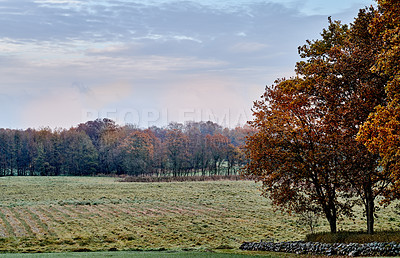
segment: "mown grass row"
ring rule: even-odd
[[[207,181],[216,181],[227,180],[231,181],[246,180],[243,176],[237,174],[234,175],[211,175],[207,176],[203,175],[193,176],[127,176],[120,179],[121,182],[186,182]]]

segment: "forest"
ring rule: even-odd
[[[245,161],[240,147],[244,144],[244,138],[252,129],[246,126],[229,129],[212,122],[188,122],[184,124],[170,123],[166,128],[153,127],[146,129],[140,129],[131,125],[120,126],[108,118],[85,122],[69,129],[57,129],[53,130],[49,128],[20,130],[0,129],[0,176],[58,176],[62,175],[77,176],[111,175],[152,176],[224,175],[237,174],[239,168]]]

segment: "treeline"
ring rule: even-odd
[[[245,161],[240,147],[244,144],[244,138],[252,130],[248,127],[238,127],[234,129],[229,129],[212,122],[188,122],[184,124],[172,123],[165,128],[153,127],[146,129],[140,129],[133,126],[120,126],[110,119],[105,118],[80,124],[68,130],[64,129],[53,130],[46,128],[38,130],[32,129],[22,130],[0,129],[0,176],[57,176],[61,175],[86,176],[105,174],[141,176],[141,175],[162,176],[222,175],[236,174],[238,169]]]

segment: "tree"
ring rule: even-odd
[[[307,59],[296,64],[297,78],[278,81],[274,87],[267,89],[262,101],[255,102],[255,119],[250,125],[259,130],[254,136],[250,136],[246,146],[250,162],[247,167],[247,173],[264,182],[264,187],[278,204],[298,212],[309,210],[317,212],[322,211],[330,224],[332,233],[336,231],[336,219],[339,214],[350,215],[353,203],[346,200],[356,194],[362,198],[366,211],[368,232],[373,233],[374,200],[387,187],[388,177],[377,169],[377,157],[355,140],[358,129],[375,106],[385,102],[384,88],[386,80],[384,76],[377,75],[370,70],[375,61],[375,54],[381,42],[375,40],[368,31],[369,24],[374,17],[375,9],[361,10],[351,27],[329,19],[329,28],[323,30],[322,39],[310,42],[299,48],[300,57]],[[344,197],[343,201],[339,201],[339,196]]]
[[[51,144],[53,145],[53,152],[51,156],[50,162],[52,163],[53,169],[52,174],[53,176],[57,176],[61,174],[62,172],[62,167],[65,162],[65,156],[64,154],[66,150],[65,151],[65,146],[62,141],[61,136],[61,135],[64,130],[62,129],[57,129],[59,130],[54,130],[53,133],[51,140]]]
[[[146,173],[151,172],[151,161],[153,158],[154,151],[154,147],[152,143],[152,139],[148,132],[136,130],[126,137],[118,148],[121,150],[123,157],[123,163],[128,174],[133,175],[142,175]]]
[[[229,175],[232,174],[232,170],[234,170],[234,173],[236,173],[236,169],[234,169],[240,162],[242,158],[242,153],[239,147],[235,147],[233,144],[229,144],[227,147],[226,154],[226,159],[228,166],[227,174]]]
[[[116,128],[115,122],[110,119],[106,118],[102,119],[98,118],[98,119],[84,123],[79,124],[77,128],[77,131],[83,131],[89,136],[92,141],[93,145],[98,149],[99,149],[100,145],[101,136],[105,130],[112,130]]]
[[[151,133],[153,139],[154,153],[154,158],[153,160],[155,169],[156,169],[157,174],[164,174],[168,166],[167,163],[168,160],[166,146],[165,142],[166,140],[167,130],[164,128],[160,128],[153,126],[152,127],[148,129]]]
[[[14,131],[9,129],[0,129],[0,175],[2,176],[13,175],[13,168],[15,164],[16,160],[15,150],[14,137]]]
[[[85,176],[94,175],[98,170],[98,153],[90,138],[84,131],[78,131],[73,128],[69,130],[62,133],[62,137],[66,147],[64,168],[67,175],[81,176]]]
[[[339,144],[336,148],[337,152],[336,156],[340,158],[342,170],[342,176],[346,182],[351,184],[353,191],[360,196],[365,208],[367,220],[367,233],[373,233],[375,202],[376,197],[382,194],[389,184],[387,174],[381,172],[377,166],[377,156],[372,154],[363,146],[355,141],[358,130],[375,106],[385,103],[386,99],[384,92],[387,78],[370,71],[376,60],[376,54],[383,44],[382,40],[377,40],[368,29],[377,12],[372,8],[360,11],[353,24],[348,29],[346,25],[342,26],[337,22],[331,22],[329,27],[322,35],[324,39],[300,48],[301,56],[309,58],[307,63],[299,63],[297,69],[313,86],[307,91],[319,99],[318,105],[320,110],[325,112],[325,124],[330,126],[329,132]]]
[[[301,78],[277,81],[275,85],[267,89],[261,100],[254,103],[253,114],[255,118],[249,124],[259,131],[248,137],[245,145],[247,157],[249,161],[245,168],[245,172],[257,180],[263,182],[263,195],[271,198],[274,204],[290,212],[302,213],[306,211],[311,211],[315,213],[323,212],[329,223],[332,233],[337,231],[336,223],[338,215],[349,213],[350,208],[348,203],[339,201],[337,194],[337,189],[344,186],[339,182],[339,172],[332,162],[332,149],[327,138],[317,108],[310,97],[295,89],[302,86],[304,82]]]
[[[205,172],[206,155],[207,151],[206,150],[205,137],[201,133],[199,127],[198,128],[194,122],[189,123],[185,124],[185,133],[188,137],[188,152],[189,156],[188,161],[190,163],[190,167],[195,174],[197,171]]]
[[[55,160],[54,155],[54,145],[52,139],[54,136],[53,131],[49,128],[42,128],[34,133],[34,142],[35,142],[33,158],[34,162],[33,168],[35,172],[42,176],[48,176],[54,174],[55,167],[54,164]]]
[[[367,120],[360,129],[358,140],[362,143],[373,153],[379,155],[380,161],[381,171],[389,176],[389,181],[393,184],[385,190],[386,201],[390,201],[394,199],[400,198],[400,2],[393,0],[377,0],[379,9],[370,25],[370,33],[374,34],[374,39],[384,43],[381,46],[373,71],[382,76],[386,76],[389,79],[386,87],[387,102],[377,106],[374,112],[371,113]]]
[[[123,158],[118,147],[127,136],[129,134],[126,128],[114,127],[108,127],[102,132],[100,141],[99,152],[99,164],[102,173],[109,174],[120,174],[124,173],[123,165]]]
[[[166,139],[166,148],[168,153],[169,163],[172,170],[174,176],[182,175],[181,173],[184,169],[187,162],[188,155],[187,150],[188,142],[188,138],[181,130],[177,129],[172,129],[167,132]]]
[[[37,147],[37,154],[34,161],[35,163],[35,168],[39,175],[42,176],[47,176],[49,172],[50,168],[50,165],[48,161],[46,160],[44,147],[42,143],[39,143]]]
[[[215,174],[219,174],[221,166],[225,159],[226,159],[229,142],[228,138],[220,134],[215,134],[217,135],[207,135],[206,138],[207,146],[210,152],[210,155],[212,159],[212,161],[211,165],[212,165],[211,169],[213,169]]]
[[[7,166],[8,148],[8,140],[7,133],[5,129],[0,129],[0,176],[5,176],[7,175],[7,171],[8,165]]]

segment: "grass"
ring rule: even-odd
[[[245,241],[259,241],[263,239],[274,239],[278,241],[303,240],[308,231],[307,227],[297,223],[298,218],[281,212],[275,212],[270,200],[260,197],[259,185],[249,181],[172,182],[142,183],[117,182],[118,178],[68,177],[8,177],[0,179],[0,252],[6,253],[15,252],[43,253],[47,252],[112,251],[138,251],[164,250],[175,251],[203,251],[210,250],[221,252],[240,253],[238,247]],[[376,225],[376,230],[398,230],[400,220],[393,206],[379,210]],[[358,231],[366,226],[360,209],[354,220],[341,220],[338,225],[340,230]],[[328,225],[321,219],[317,231],[328,231]]]

